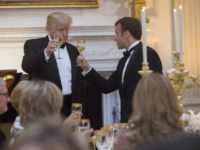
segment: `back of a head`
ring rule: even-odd
[[[150,75],[142,78],[138,83],[134,93],[133,100],[133,112],[131,116],[131,120],[132,120],[135,126],[132,128],[137,130],[134,140],[141,144],[145,141],[151,140],[155,138],[159,138],[177,132],[182,131],[182,128],[179,119],[182,113],[177,100],[177,97],[171,84],[169,80],[164,76],[155,72]],[[141,140],[141,141],[135,139],[137,138]]]
[[[28,80],[23,80],[25,81],[20,81],[17,85],[13,90],[10,96],[12,105],[18,112],[20,97],[21,99],[22,92],[26,87],[29,82]]]
[[[131,33],[132,37],[137,40],[140,40],[142,35],[142,28],[141,23],[137,18],[129,17],[124,17],[120,19],[115,23],[115,25],[116,27],[119,23],[121,26],[121,31],[123,36],[123,33],[127,30]]]
[[[69,15],[62,12],[55,12],[51,13],[49,16],[48,14],[47,20],[46,27],[50,27],[55,23],[60,23],[64,24],[68,23],[70,25],[72,23],[72,19]]]
[[[81,144],[76,140],[69,127],[65,124],[63,124],[61,120],[51,117],[49,118],[43,118],[43,120],[39,120],[36,122],[28,126],[22,134],[14,143],[11,149],[12,150],[19,150],[27,148],[25,147],[30,147],[34,145],[35,149],[33,150],[58,150],[56,149],[63,150],[82,150],[82,145],[78,145]]]
[[[6,83],[0,76],[0,92],[2,92],[2,88],[1,87],[2,85],[6,85]]]
[[[30,123],[42,117],[50,116],[48,115],[54,116],[59,113],[62,106],[63,99],[61,91],[54,83],[48,81],[38,80],[33,80],[35,81],[30,81],[27,85],[26,89],[23,90],[19,105],[19,114],[21,118],[21,124],[22,126],[26,126],[26,124]]]
[[[142,146],[136,149],[139,150],[200,150],[200,136],[195,135],[187,133],[180,133],[173,136],[168,136],[167,138],[163,139],[157,139],[147,143]]]

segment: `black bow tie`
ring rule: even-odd
[[[63,49],[65,47],[65,43],[64,43],[59,47]]]
[[[129,52],[132,52],[138,44],[137,45],[130,49],[129,51],[123,52],[124,57],[127,59],[130,55],[131,53]]]

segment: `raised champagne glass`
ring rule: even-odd
[[[88,131],[90,128],[90,120],[88,119],[81,119],[78,124],[78,129],[79,133],[81,133],[85,131]]]
[[[83,113],[82,112],[82,104],[80,103],[72,103],[72,113],[79,112]]]
[[[85,42],[86,44],[85,40],[77,40],[77,48],[80,54],[81,57],[82,55],[82,53],[85,49]],[[78,66],[82,65],[81,64],[81,62],[80,62]]]
[[[58,41],[58,43],[62,45],[63,43],[63,38],[62,33],[60,33],[56,32],[54,35],[54,40],[57,41]],[[58,57],[55,59],[62,59],[60,56],[60,49],[61,48],[57,47],[58,53]]]
[[[80,112],[82,113],[82,104],[80,103],[72,103],[72,108],[71,112],[73,113]],[[78,131],[78,124],[76,124],[75,127],[75,132]],[[80,121],[80,120],[79,119],[79,121]]]

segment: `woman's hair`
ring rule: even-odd
[[[177,97],[172,86],[170,82],[167,78],[160,74],[154,73],[150,75],[142,78],[137,85],[133,98],[133,111],[130,120],[135,125],[131,129],[136,131],[134,135],[130,138],[130,142],[133,147],[141,146],[143,144],[154,139],[166,137],[167,135],[175,133],[178,131],[182,131],[181,123],[179,121],[180,115],[181,117],[182,111],[178,103]]]
[[[69,23],[69,26],[72,22],[72,18],[67,14],[60,12],[54,12],[49,15],[47,17],[46,27],[50,27],[55,23],[60,23],[64,24]]]
[[[30,148],[32,150],[84,150],[84,145],[81,145],[79,140],[78,142],[75,137],[72,133],[71,128],[66,124],[62,124],[64,123],[60,119],[52,117],[47,117],[40,120],[40,119],[35,122],[31,124],[26,128],[24,130],[22,134],[15,139],[13,146],[12,144],[11,150],[26,150]]]
[[[13,90],[10,96],[12,105],[16,110],[17,111],[18,111],[20,98],[21,98],[22,92],[26,87],[29,82],[28,80],[23,80],[25,81],[20,81],[17,85]]]
[[[19,114],[21,118],[20,121],[22,126],[26,126],[27,124],[35,121],[42,117],[51,116],[53,116],[59,113],[62,106],[63,101],[63,97],[61,91],[55,84],[48,81],[39,80],[35,80],[29,82],[24,90],[23,90],[19,105]]]

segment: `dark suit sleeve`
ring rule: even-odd
[[[117,79],[117,71],[113,72],[111,76],[110,76],[108,80],[104,78],[98,73],[97,73],[95,69],[92,69],[85,77],[86,80],[92,84],[98,89],[104,93],[105,94],[112,92],[118,89],[117,82],[118,84]]]
[[[150,70],[153,70],[151,71],[159,73],[163,74],[162,69],[162,64],[160,59],[159,56],[156,51],[149,47],[147,49],[148,56],[147,61],[149,62],[149,66]]]
[[[45,60],[44,51],[45,50],[42,50],[36,49],[36,47],[32,45],[34,44],[30,42],[32,41],[27,41],[24,46],[24,56],[22,62],[22,68],[25,72],[30,73],[34,72],[35,70],[36,69],[42,65],[46,64],[48,62]]]

